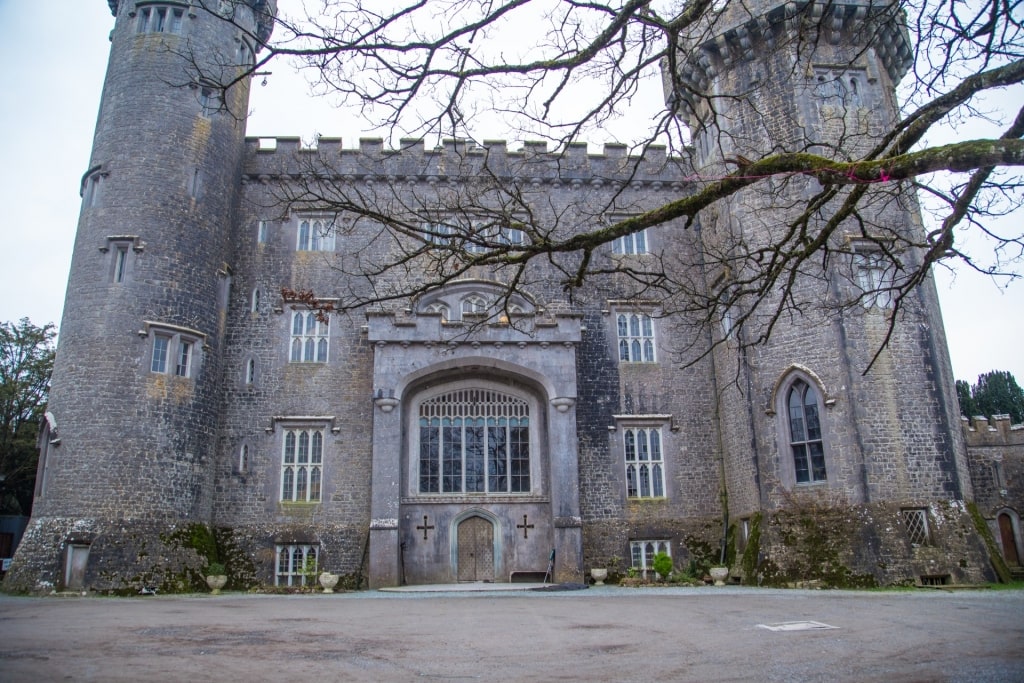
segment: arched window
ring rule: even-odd
[[[256,370],[256,366],[255,359],[251,358],[246,362],[245,380],[245,384],[250,385],[254,383],[255,379]]]
[[[661,443],[661,434],[659,428],[630,428],[623,431],[627,490],[627,496],[631,498],[660,498],[665,496],[664,483],[664,466]]]
[[[473,294],[464,298],[461,303],[461,309],[463,314],[471,313],[485,313],[487,309],[487,304],[483,297]]]
[[[238,465],[238,471],[241,475],[247,473],[249,468],[249,448],[248,444],[243,444],[240,449]]]
[[[418,489],[420,493],[469,494],[526,494],[531,492],[529,418],[529,405],[526,400],[487,389],[460,389],[423,401],[419,409]]]
[[[622,313],[617,316],[617,327],[619,350],[619,360],[625,362],[641,362],[652,363],[656,361],[655,352],[653,321],[651,316],[637,313],[628,314]]]
[[[307,311],[298,311],[293,314],[292,324],[290,362],[327,362],[328,353],[329,320],[324,322],[318,319],[316,312]]]
[[[825,457],[822,435],[820,404],[818,394],[815,389],[802,379],[797,379],[790,387],[786,395],[787,419],[789,434],[789,441],[794,464],[796,484],[808,484],[827,480]]]
[[[251,310],[253,312],[258,312],[260,307],[261,299],[261,290],[255,287],[252,293]]]
[[[281,490],[281,500],[287,502],[318,502],[321,498],[322,465],[323,457],[323,431],[315,429],[288,429],[285,433],[282,461]]]

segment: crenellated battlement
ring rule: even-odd
[[[382,138],[360,138],[358,148],[345,148],[340,137],[320,137],[315,146],[305,146],[298,137],[246,138],[245,179],[261,181],[316,172],[362,180],[435,182],[441,179],[467,178],[486,174],[501,178],[516,178],[537,185],[602,186],[606,184],[682,191],[692,173],[689,159],[669,155],[664,145],[650,145],[639,155],[630,155],[625,144],[605,143],[602,153],[590,154],[587,143],[570,143],[564,150],[548,151],[546,141],[526,141],[519,150],[509,150],[505,140],[485,140],[481,145],[467,140],[446,139],[438,146],[428,150],[421,139],[401,139],[398,148],[386,148]]]
[[[961,417],[964,436],[968,448],[977,447],[1024,447],[1024,424],[1012,424],[1010,415],[994,415],[991,421],[984,416],[976,416],[972,419]]]

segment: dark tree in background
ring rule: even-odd
[[[957,393],[960,400],[961,413],[969,417],[984,415],[990,419],[995,415],[1009,414],[1014,425],[1024,422],[1024,392],[1011,372],[993,370],[979,376],[976,384],[971,387],[963,380],[957,380]]]
[[[55,327],[52,323],[39,327],[32,324],[26,317],[16,323],[6,322],[0,323],[0,513],[28,515],[31,509],[38,459],[37,438],[47,399],[50,375],[53,368]]]

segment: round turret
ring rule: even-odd
[[[218,412],[223,327],[231,281],[230,238],[238,202],[249,91],[247,71],[271,30],[275,6],[273,0],[225,0],[140,2],[109,0],[116,22],[91,157],[81,185],[82,203],[50,395],[47,447],[43,449],[32,524],[19,551],[19,565],[41,580],[72,586],[83,577],[72,572],[71,547],[90,547],[91,560],[76,559],[90,576],[108,562],[124,563],[125,547],[135,552],[182,522],[209,522],[212,499],[211,459]]]

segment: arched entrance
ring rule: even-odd
[[[471,516],[460,522],[457,528],[457,535],[458,581],[462,582],[487,581],[493,581],[495,568],[494,555],[494,527],[491,522],[481,516]]]
[[[997,518],[1001,539],[1004,559],[1009,566],[1014,567],[1020,566],[1020,558],[1015,536],[1013,520],[1007,512],[1001,512]]]

